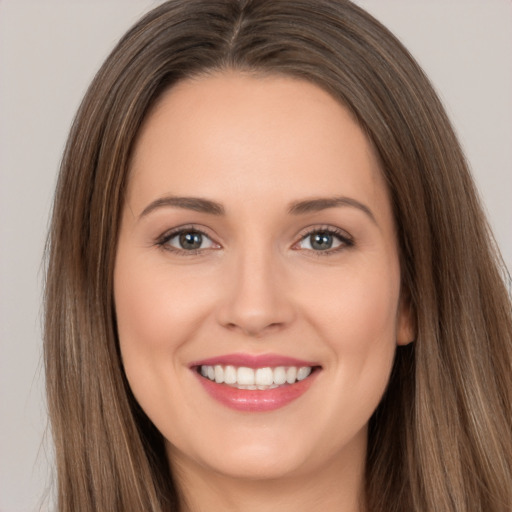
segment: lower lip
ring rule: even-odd
[[[224,384],[219,384],[197,374],[199,380],[206,391],[211,397],[226,406],[239,411],[250,412],[261,412],[272,411],[285,406],[300,397],[309,389],[319,372],[315,370],[310,376],[303,380],[290,385],[284,385],[276,388],[264,390],[247,390],[235,388]]]

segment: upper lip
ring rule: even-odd
[[[256,368],[285,366],[306,367],[321,366],[316,362],[308,361],[282,355],[276,354],[256,354],[234,353],[216,356],[193,362],[189,365],[192,368],[200,366],[230,365],[240,367]]]

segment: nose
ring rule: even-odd
[[[253,252],[249,251],[235,259],[230,269],[226,271],[224,292],[224,300],[218,305],[217,316],[218,322],[225,328],[242,333],[246,336],[257,338],[262,337],[271,332],[275,332],[285,328],[295,319],[295,309],[286,285],[285,273],[283,269],[272,255],[263,251]]]

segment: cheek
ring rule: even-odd
[[[187,402],[183,387],[177,386],[176,382],[183,382],[188,385],[193,377],[187,366],[197,338],[197,333],[207,321],[218,293],[213,276],[197,268],[192,271],[184,268],[174,268],[152,256],[143,255],[127,248],[119,251],[114,274],[114,298],[121,355],[125,373],[133,394],[148,416],[158,425],[165,425],[168,417],[172,417]]]
[[[163,265],[142,263],[135,261],[131,262],[129,258],[122,258],[116,263],[115,282],[114,288],[118,329],[122,352],[135,351],[156,355],[161,351],[169,352],[178,349],[180,341],[186,333],[192,334],[199,324],[200,317],[205,309],[206,297],[204,293],[198,293],[196,280],[190,281],[186,276],[175,270],[171,272]],[[134,274],[133,269],[137,270]]]
[[[324,338],[329,339],[334,348],[344,346],[348,351],[363,352],[365,347],[369,348],[382,342],[395,344],[396,338],[397,309],[399,298],[399,273],[397,265],[375,265],[371,266],[345,269],[330,273],[320,280],[316,277],[315,281],[304,287],[308,289],[307,300],[303,306],[304,311],[309,311],[309,319],[315,326],[318,331],[324,333]]]
[[[149,358],[154,353],[169,349],[168,341],[169,327],[173,320],[164,304],[173,303],[167,301],[174,301],[173,293],[156,282],[149,282],[141,276],[127,276],[121,270],[116,277],[115,283],[115,299],[117,322],[120,345],[124,363],[128,365],[132,356]]]
[[[192,338],[200,323],[199,319],[206,309],[205,296],[197,293],[196,282],[188,280],[184,273],[170,272],[167,266],[132,253],[128,250],[121,252],[116,262],[114,278],[114,292],[119,341],[123,367],[133,395],[148,416],[162,432],[169,423],[169,418],[174,418],[187,402],[186,387],[177,386],[176,382],[188,382],[191,377],[185,360],[183,347]],[[193,425],[183,425],[183,436]]]
[[[332,277],[325,292],[312,294],[309,304],[309,319],[324,342],[328,345],[332,356],[329,360],[330,369],[335,376],[334,388],[344,391],[342,400],[333,405],[333,409],[345,411],[352,410],[355,418],[369,417],[377,406],[388,382],[396,347],[397,307],[399,296],[399,281],[398,266],[389,266],[384,270],[378,265],[364,269],[356,269]],[[333,391],[333,402],[337,399]]]

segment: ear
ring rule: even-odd
[[[416,336],[416,329],[413,311],[406,294],[401,294],[397,315],[397,328],[396,332],[397,340],[397,345],[402,346],[407,345],[412,342],[413,342]]]

